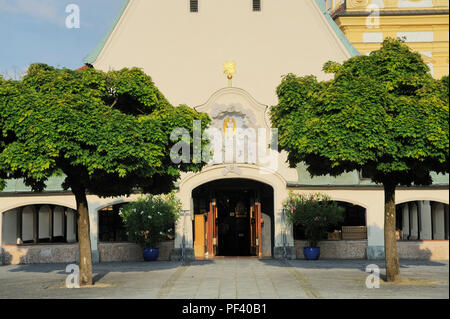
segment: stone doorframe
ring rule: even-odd
[[[176,233],[174,250],[172,254],[172,260],[180,260],[184,249],[184,255],[186,260],[194,260],[193,237],[193,231],[192,222],[194,214],[192,191],[199,186],[212,181],[224,179],[245,179],[252,180],[266,184],[272,187],[274,191],[274,251],[273,258],[282,258],[285,250],[287,253],[287,257],[291,259],[297,258],[295,253],[292,226],[283,223],[282,210],[282,203],[288,196],[287,184],[281,175],[275,172],[269,172],[254,165],[244,164],[225,164],[208,166],[199,173],[190,173],[183,176],[179,185],[179,189],[176,195],[182,202],[182,213],[176,225]]]

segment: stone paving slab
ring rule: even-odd
[[[291,260],[285,263],[270,259],[261,260],[244,258],[245,259],[226,259],[195,261],[184,266],[176,262],[103,263],[94,265],[94,280],[101,288],[63,289],[67,275],[65,272],[66,264],[13,265],[0,267],[0,299],[13,298],[93,298],[200,299],[304,299],[328,298],[339,299],[360,298],[364,299],[415,298],[449,299],[449,263],[432,261],[400,261],[402,277],[410,279],[410,283],[406,285],[392,285],[382,283],[379,289],[368,289],[365,284],[368,275],[365,271],[367,264],[377,264],[380,268],[380,275],[385,277],[384,262],[361,260],[321,260],[317,261]]]

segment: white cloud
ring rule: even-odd
[[[44,21],[50,23],[62,26],[64,25],[65,17],[65,12],[63,7],[61,10],[61,1],[55,0],[0,0],[0,12],[15,13],[22,14],[34,17]]]

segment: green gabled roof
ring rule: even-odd
[[[348,39],[342,31],[334,21],[326,9],[325,5],[325,1],[321,0],[314,0],[319,8],[321,10],[330,26],[347,50],[352,57],[360,55],[359,51],[358,51]]]
[[[95,48],[88,56],[84,58],[83,62],[86,64],[92,64],[96,61],[98,57],[105,45],[121,18],[124,12],[128,6],[131,0],[123,0],[125,1],[123,6],[113,23],[113,24],[106,34]]]

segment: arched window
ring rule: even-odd
[[[106,207],[98,211],[99,221],[99,242],[126,242],[127,238],[125,228],[122,219],[119,214],[120,209],[125,203],[117,204],[112,206]]]
[[[77,242],[77,212],[69,208],[56,205],[50,205],[37,204],[19,207],[3,213],[0,216],[3,220],[2,227],[2,242],[6,244],[16,244],[20,245],[25,244],[56,243],[72,243]]]
[[[366,216],[366,209],[358,205],[356,205],[346,202],[336,201],[338,205],[344,209],[344,220],[340,225],[333,226],[328,229],[328,239],[333,240],[349,240],[354,239],[356,240],[367,239]],[[304,229],[301,227],[295,226],[293,230],[294,232],[294,239],[301,240],[305,239]]]
[[[396,205],[396,227],[398,234],[398,239],[403,240],[449,240],[449,205],[441,202],[417,200],[419,201],[411,201]]]

